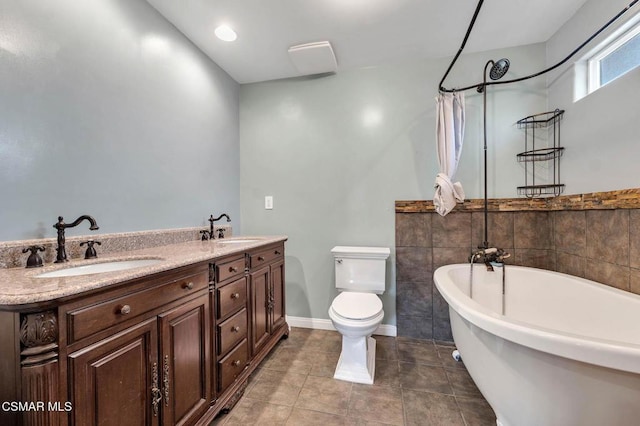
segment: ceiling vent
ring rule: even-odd
[[[318,42],[303,44],[290,47],[288,50],[289,55],[296,69],[303,75],[310,75],[326,73],[335,73],[337,69],[337,62],[331,44],[327,41]]]

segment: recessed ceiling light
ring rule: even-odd
[[[225,25],[221,25],[215,29],[215,35],[220,39],[224,41],[235,41],[237,38],[237,34],[229,26]]]

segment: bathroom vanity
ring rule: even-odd
[[[30,270],[16,268],[0,270],[0,338],[3,350],[0,354],[0,400],[4,404],[0,413],[0,425],[79,425],[143,425],[207,425],[220,411],[230,409],[242,394],[250,374],[281,338],[288,335],[289,329],[285,320],[284,279],[284,236],[252,239],[197,241],[129,252],[116,259],[160,259],[158,263],[122,271],[50,278],[36,277],[47,271],[78,266],[73,263]]]

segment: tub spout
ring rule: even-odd
[[[505,259],[509,258],[510,254],[503,249],[494,247],[489,248],[480,248],[472,253],[469,259],[470,263],[484,263],[486,266],[488,271],[494,271],[494,264],[504,264]]]
[[[483,262],[490,256],[498,251],[498,249],[496,248],[485,248],[479,247],[477,250],[472,252],[469,259],[470,263],[474,263],[479,262],[477,263]]]

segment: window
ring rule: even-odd
[[[632,28],[612,41],[608,43],[588,60],[588,92],[590,93],[596,90],[635,68],[640,66],[640,23],[636,23]]]

